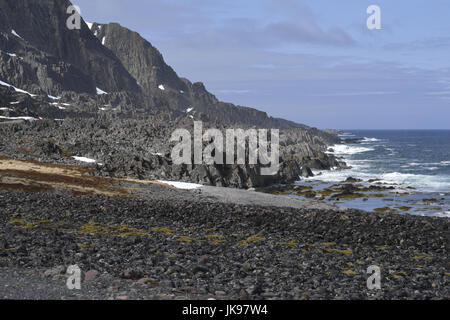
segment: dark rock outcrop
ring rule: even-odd
[[[159,178],[197,182],[207,184],[245,188],[297,181],[301,174],[311,175],[305,168],[319,169],[342,168],[346,164],[325,153],[327,146],[341,142],[333,132],[326,132],[287,120],[270,117],[264,112],[219,101],[201,82],[194,83],[179,77],[173,69],[166,64],[161,53],[139,34],[117,24],[81,23],[81,30],[71,30],[66,27],[67,9],[71,4],[68,0],[0,0],[0,126],[4,139],[0,143],[0,154],[67,163],[74,163],[69,154],[93,157],[105,165],[96,167],[96,174],[130,176],[141,178]],[[205,128],[275,128],[280,129],[280,168],[275,176],[261,176],[261,165],[175,165],[171,163],[169,137],[175,128],[192,128],[193,120],[202,120]],[[20,137],[31,140],[27,153],[18,152],[21,142]],[[26,116],[42,120],[31,123],[16,124],[17,118]],[[13,124],[5,126],[4,122],[13,119]],[[44,119],[66,120],[55,122]]]

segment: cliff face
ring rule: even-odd
[[[106,91],[127,91],[136,92],[140,90],[134,78],[128,73],[115,55],[101,44],[92,34],[86,24],[82,22],[80,30],[71,30],[65,25],[69,16],[66,9],[72,4],[67,0],[0,0],[0,31],[1,65],[0,78],[14,80],[14,85],[36,92],[40,89],[45,92],[68,91],[96,94],[96,86]],[[17,55],[12,56],[7,53]]]
[[[140,113],[172,112],[176,116],[188,113],[196,119],[214,123],[239,124],[284,128],[294,127],[303,128],[307,127],[290,121],[270,117],[264,112],[252,108],[237,106],[219,101],[214,95],[207,91],[203,83],[191,83],[188,79],[180,78],[172,68],[166,64],[161,53],[146,40],[136,33],[115,23],[103,24],[82,22],[80,30],[70,30],[66,24],[68,17],[67,8],[72,4],[67,0],[0,0],[0,80],[16,87],[39,95],[70,96],[70,101],[78,108],[71,111],[92,112],[96,109],[106,106],[133,114]],[[87,94],[93,97],[87,99],[73,94]],[[109,96],[97,97],[98,92],[107,92]],[[55,109],[59,115],[63,109]]]
[[[270,117],[264,112],[251,108],[237,106],[219,101],[214,95],[207,91],[202,82],[192,83],[186,79],[180,78],[172,68],[166,64],[161,53],[139,34],[116,23],[103,24],[93,23],[89,25],[92,33],[109,49],[116,55],[129,73],[135,78],[147,97],[156,97],[158,103],[166,104],[171,108],[181,112],[192,109],[191,114],[195,114],[198,119],[203,119],[207,121],[227,123],[238,123],[271,127],[302,127],[301,125],[281,119],[277,119]],[[158,107],[156,104],[151,107]]]
[[[60,145],[82,154],[91,154],[98,159],[102,159],[109,171],[99,174],[111,174],[118,173],[128,176],[153,176],[227,186],[248,187],[295,180],[304,166],[321,169],[344,165],[324,153],[326,146],[340,141],[335,135],[283,119],[273,118],[258,110],[219,101],[201,82],[193,83],[184,78],[180,78],[172,68],[166,64],[161,53],[137,33],[115,23],[103,24],[81,22],[81,30],[70,30],[66,24],[68,18],[67,9],[71,4],[68,0],[0,0],[0,125],[7,119],[26,116],[38,119],[74,119],[65,121],[61,126],[42,121],[33,124],[31,132],[27,132],[25,123],[22,128],[5,128],[4,136],[12,141],[18,130],[36,138],[30,148],[38,147],[41,133],[49,139],[57,137]],[[176,167],[170,163],[169,137],[174,128],[192,126],[194,120],[202,120],[205,126],[224,129],[230,126],[244,128],[257,127],[282,129],[280,140],[280,156],[281,168],[277,177],[265,178],[258,174],[259,166],[218,166]],[[17,146],[0,145],[0,153],[17,156]],[[116,129],[107,135],[99,134],[108,127]],[[29,157],[42,160],[43,154],[38,154]],[[127,141],[126,146],[120,146],[116,141]],[[84,147],[73,148],[73,141]],[[43,153],[51,161],[54,155]],[[68,162],[63,156],[56,161]]]

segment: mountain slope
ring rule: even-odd
[[[40,89],[47,93],[64,90],[85,93],[96,94],[96,86],[106,91],[122,91],[139,92],[140,89],[135,80],[125,69],[115,55],[98,41],[89,30],[86,24],[82,23],[81,30],[71,30],[67,28],[66,21],[69,16],[66,11],[71,4],[68,0],[41,0],[37,1],[27,0],[0,0],[0,25],[1,65],[0,78],[11,80],[11,75],[14,74],[13,84],[36,92]],[[12,53],[21,58],[12,59],[6,53]]]
[[[139,34],[116,23],[103,24],[93,23],[89,25],[93,34],[109,49],[118,57],[126,69],[136,80],[148,97],[157,97],[159,103],[167,104],[173,109],[183,112],[190,110],[190,114],[196,118],[213,122],[230,123],[240,123],[244,124],[271,127],[305,127],[289,121],[270,117],[264,112],[252,108],[236,106],[232,104],[219,101],[213,94],[209,93],[202,82],[192,83],[186,79],[180,78],[172,68],[166,64],[161,53]]]

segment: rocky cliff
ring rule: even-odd
[[[29,148],[36,151],[19,155],[34,158],[68,162],[65,157],[56,157],[46,151],[58,149],[44,147],[36,137],[53,140],[63,149],[68,149],[70,154],[89,154],[106,164],[97,170],[99,175],[117,173],[141,177],[161,177],[221,185],[242,187],[266,185],[270,183],[292,181],[298,178],[305,166],[320,169],[343,165],[323,152],[328,145],[340,142],[336,135],[286,120],[274,118],[259,110],[219,101],[201,82],[193,83],[179,76],[164,60],[160,52],[137,33],[115,23],[103,24],[82,22],[80,30],[70,30],[66,25],[68,7],[72,4],[67,0],[0,0],[0,122],[28,119],[43,119],[33,124],[16,124],[2,128],[5,137],[16,142],[2,145],[1,153],[18,156],[13,147],[21,147],[15,133],[19,132],[34,137]],[[167,155],[168,141],[171,132],[180,125],[192,126],[193,120],[202,120],[206,126],[218,128],[235,127],[257,127],[282,129],[281,144],[281,169],[279,175],[270,179],[263,179],[259,174],[259,166],[201,166],[180,168],[172,165]],[[105,128],[113,128],[119,133],[103,135]],[[45,119],[67,119],[62,123],[46,122]],[[118,139],[126,142],[126,148],[117,144]],[[141,142],[131,141],[129,137],[138,137]],[[73,150],[73,143],[83,146]],[[149,157],[153,159],[153,165],[148,166]],[[168,136],[159,137],[164,131]]]

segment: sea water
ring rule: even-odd
[[[450,217],[450,130],[345,130],[341,136],[342,139],[348,139],[361,138],[360,142],[332,146],[328,149],[328,153],[335,155],[347,163],[352,169],[323,171],[313,171],[316,176],[299,181],[298,184],[303,185],[309,183],[314,185],[314,189],[319,189],[334,184],[343,182],[349,177],[361,179],[363,184],[370,185],[367,181],[371,179],[378,179],[377,185],[392,186],[396,189],[389,191],[384,198],[352,199],[335,201],[331,200],[326,200],[346,207],[370,210],[386,206],[393,207],[410,207],[408,214],[432,215],[443,217]]]

